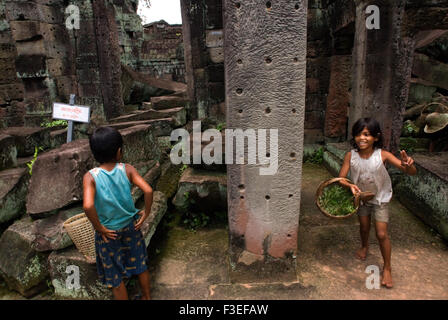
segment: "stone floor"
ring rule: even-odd
[[[299,251],[297,259],[297,281],[289,283],[269,283],[268,279],[255,284],[231,283],[229,278],[228,247],[228,232],[225,227],[215,228],[193,232],[177,227],[168,230],[162,242],[155,243],[156,248],[152,255],[151,270],[153,299],[362,299],[448,299],[448,245],[441,238],[397,201],[392,201],[390,205],[391,212],[390,235],[392,243],[392,258],[395,287],[391,289],[381,288],[379,290],[366,288],[366,279],[370,275],[364,272],[370,264],[382,268],[382,258],[372,225],[370,244],[370,253],[366,261],[360,261],[354,258],[354,253],[359,245],[359,230],[356,216],[343,220],[331,220],[320,213],[314,203],[315,190],[320,182],[332,176],[319,165],[305,164],[303,170],[302,207],[300,220],[299,241]]]
[[[397,201],[393,200],[390,205],[391,214],[390,233],[392,244],[392,263],[395,288],[366,289],[366,280],[369,275],[365,271],[370,264],[382,268],[382,258],[373,228],[370,240],[370,253],[366,261],[355,260],[354,253],[359,245],[359,232],[357,218],[354,216],[345,220],[331,220],[320,213],[314,203],[315,190],[320,182],[332,176],[321,166],[306,163],[303,168],[303,181],[297,265],[297,280],[289,283],[270,283],[268,279],[255,283],[231,283],[229,275],[228,246],[228,230],[224,224],[193,232],[172,223],[158,230],[151,243],[150,254],[150,265],[152,298],[156,300],[173,299],[221,299],[225,300],[242,299],[400,299],[448,299],[448,244]],[[8,291],[0,285],[0,299],[19,299],[19,295]],[[131,281],[129,288],[132,296],[136,291],[135,281]],[[47,299],[52,297],[44,295],[34,299]]]

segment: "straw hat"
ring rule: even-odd
[[[427,116],[425,120],[426,124],[424,131],[426,133],[433,133],[441,130],[444,128],[448,125],[448,113],[443,113],[433,112]]]

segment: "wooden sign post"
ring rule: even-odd
[[[53,103],[53,113],[52,118],[57,119],[68,120],[67,143],[72,141],[73,131],[73,122],[78,122],[89,123],[90,119],[90,107],[86,106],[80,106],[74,104],[75,100],[75,94],[71,94],[69,104]]]

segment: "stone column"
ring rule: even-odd
[[[259,169],[267,166],[247,164],[247,153],[245,164],[233,164],[227,166],[231,267],[232,281],[244,281],[249,282],[269,279],[275,281],[295,280],[295,260],[297,249],[301,185],[306,81],[307,1],[290,1],[284,0],[263,2],[252,0],[242,1],[224,0],[224,40],[227,122],[227,129],[278,129],[278,150],[269,154],[271,160],[278,156],[278,171],[273,175],[260,175]],[[268,140],[266,147],[268,153],[270,148]],[[249,149],[258,148],[250,144]]]
[[[392,152],[396,152],[399,147],[399,141],[402,125],[402,117],[407,101],[412,65],[412,57],[414,41],[402,32],[402,24],[405,7],[405,0],[390,1],[386,0],[356,0],[356,27],[354,49],[353,54],[352,101],[349,113],[349,120],[348,127],[350,140],[352,126],[360,117],[373,117],[379,121],[383,131],[384,147]],[[380,10],[380,29],[367,29],[366,20],[371,14],[366,14],[366,8],[370,5],[376,5]]]
[[[205,72],[206,62],[205,29],[205,5],[203,0],[181,0],[182,26],[186,75],[187,90],[188,96],[193,102],[191,113],[192,119],[204,118],[204,112],[207,108],[208,95],[206,85],[206,76]]]

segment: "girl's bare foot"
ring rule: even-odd
[[[393,283],[391,273],[391,269],[383,269],[383,275],[381,283],[382,286],[384,286],[389,289],[393,287]]]
[[[357,258],[361,260],[365,260],[367,255],[368,249],[368,247],[361,247],[361,248],[357,250],[356,255]]]

